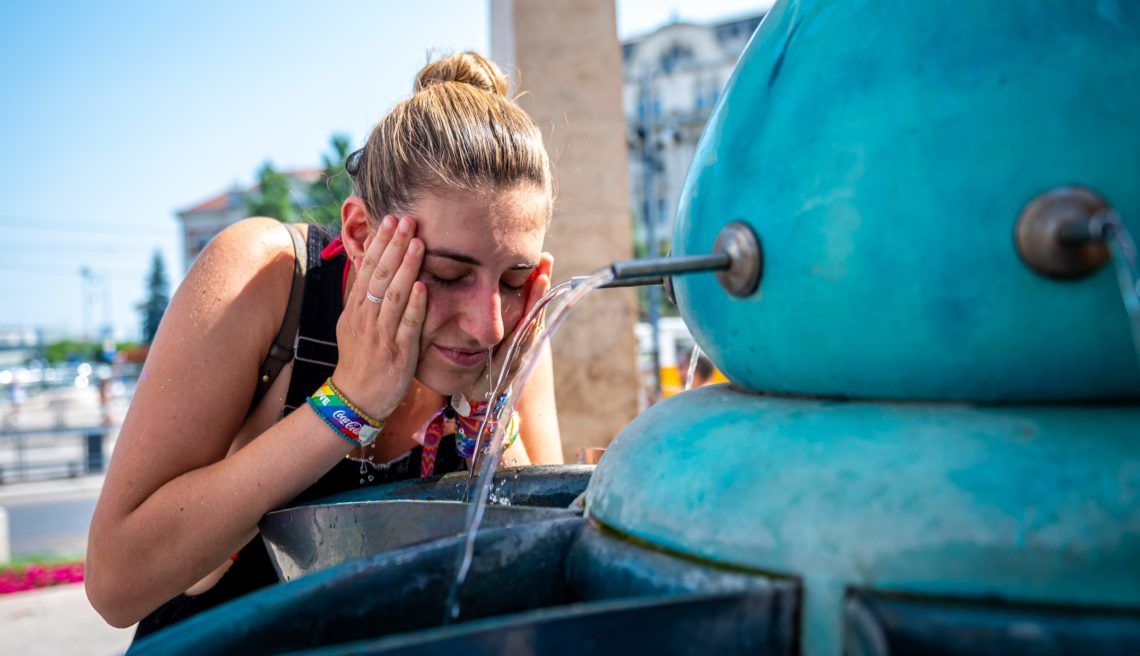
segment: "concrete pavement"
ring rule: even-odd
[[[134,629],[116,629],[107,625],[89,604],[82,584],[67,584],[43,589],[0,595],[0,654],[20,654],[24,656],[47,656],[75,654],[106,656],[123,653],[130,643]],[[0,485],[0,506],[8,509],[10,528],[14,533],[13,556],[25,555],[20,551],[31,553],[73,553],[80,558],[85,547],[88,516],[86,512],[69,526],[46,532],[53,527],[49,516],[21,527],[21,511],[40,512],[51,506],[64,507],[78,504],[82,510],[93,504],[103,483],[103,476],[90,476],[72,479]]]
[[[44,589],[0,595],[0,654],[19,654],[23,656],[64,656],[68,655],[105,656],[123,654],[129,645],[135,628],[117,629],[107,625],[88,603],[82,584],[67,584]]]

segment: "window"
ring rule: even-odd
[[[669,48],[662,56],[659,63],[660,69],[666,73],[673,73],[680,66],[693,60],[693,53],[691,49],[679,43],[674,43]]]

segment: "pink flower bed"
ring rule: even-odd
[[[0,571],[0,594],[5,594],[70,583],[78,583],[83,581],[83,562],[43,565],[39,564],[29,565],[25,567]]]

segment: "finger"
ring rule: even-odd
[[[380,255],[379,259],[367,280],[367,292],[378,298],[383,298],[396,272],[399,268],[404,257],[415,230],[415,221],[409,217],[405,216],[400,219],[391,238]]]
[[[385,292],[384,299],[380,312],[379,325],[384,335],[391,335],[396,333],[408,303],[415,282],[419,275],[424,249],[423,242],[418,239],[412,239],[400,264]]]
[[[382,252],[391,238],[396,224],[395,217],[390,215],[384,217],[374,234],[365,241],[365,249],[356,272],[356,280],[361,284],[355,284],[349,295],[349,306],[358,305],[365,300],[365,292],[367,288],[367,282],[370,278]]]
[[[407,304],[400,319],[395,336],[395,342],[407,353],[418,347],[426,312],[427,302],[427,293],[426,286],[421,281],[415,281],[412,286]]]
[[[547,252],[543,252],[540,257],[538,268],[539,270],[553,280],[553,264],[554,258],[552,254]]]

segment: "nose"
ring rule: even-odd
[[[480,348],[490,348],[502,341],[505,336],[505,331],[502,313],[502,299],[497,286],[480,286],[479,290],[468,299],[467,307],[462,309],[460,319],[460,328],[477,342]]]

